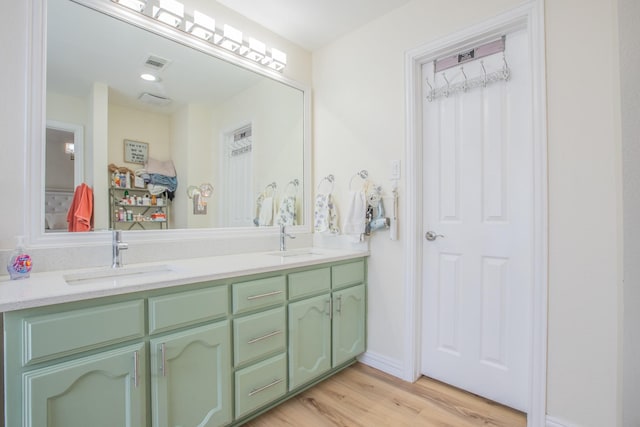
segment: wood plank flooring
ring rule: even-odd
[[[454,427],[481,426],[514,427],[526,426],[526,415],[522,413],[431,379],[423,377],[413,384],[401,380],[365,365],[357,363],[244,425],[246,427],[379,427],[388,426],[393,427],[440,426]]]

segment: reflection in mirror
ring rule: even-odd
[[[293,180],[303,180],[305,118],[303,90],[243,68],[69,0],[48,0],[46,120],[76,123],[85,130],[83,180],[94,189],[94,222],[96,231],[112,228],[137,230],[158,228],[143,223],[159,211],[166,214],[166,229],[270,226],[284,220],[288,224],[302,224],[303,191],[284,191]],[[135,176],[149,179],[143,159],[125,150],[124,140],[146,143],[146,159],[173,162],[178,187],[162,210],[144,200],[153,196],[147,188],[136,190]],[[135,219],[121,221],[117,212],[124,199],[124,192],[110,195],[114,181],[109,165],[130,171],[128,184],[136,195],[135,201],[124,200]],[[188,190],[209,183],[213,189],[206,197]],[[265,189],[271,182],[282,190],[265,194]],[[47,150],[46,174],[60,167],[50,166]],[[156,81],[143,80],[141,74],[151,74]]]
[[[67,214],[72,200],[74,189],[84,180],[83,173],[83,128],[79,125],[52,121],[48,121],[45,134],[45,156],[46,160],[45,171],[44,224],[46,233],[68,231]]]

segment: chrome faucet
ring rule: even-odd
[[[113,230],[112,249],[112,268],[118,268],[123,266],[121,250],[128,250],[128,243],[122,242],[122,232],[119,230]]]
[[[284,225],[280,225],[280,251],[285,251],[286,249],[286,237],[293,239],[297,238],[296,237],[287,233],[286,234],[285,225],[283,224]]]

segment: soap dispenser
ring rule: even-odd
[[[7,264],[7,270],[9,273],[12,280],[20,279],[29,277],[32,266],[32,260],[30,255],[25,250],[22,236],[18,236],[16,248],[12,253]]]

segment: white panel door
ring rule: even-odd
[[[530,337],[533,245],[533,172],[531,83],[529,49],[526,32],[507,35],[506,56],[511,72],[511,79],[424,103],[424,235],[428,230],[443,236],[431,241],[424,239],[423,280],[422,373],[429,376],[523,411],[527,411],[529,398]],[[504,65],[502,53],[482,58],[487,73],[498,70]],[[423,66],[423,75],[434,87],[446,84],[441,72],[434,76],[433,64]],[[480,60],[464,64],[464,73],[470,78],[483,75]],[[451,85],[465,79],[457,66],[444,72]]]

